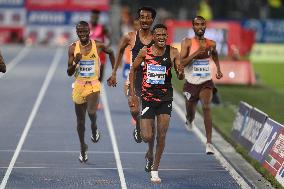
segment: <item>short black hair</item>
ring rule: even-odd
[[[81,26],[85,26],[89,27],[89,26],[88,22],[81,20],[83,21],[79,21],[76,25],[76,28],[80,26],[81,24]]]
[[[167,27],[163,24],[157,24],[154,26],[152,31],[155,32],[153,31],[159,28],[165,28],[163,29],[167,30]]]
[[[137,14],[138,18],[140,17],[140,12],[143,10],[151,12],[151,15],[154,20],[156,16],[156,10],[152,7],[148,6],[144,6],[140,8],[139,8],[137,12],[138,16]]]
[[[197,15],[199,16],[194,17],[192,20],[192,25],[194,25],[195,18],[196,19],[200,19],[206,21],[204,17]]]
[[[97,9],[94,9],[90,12],[93,14],[100,14],[101,11]]]

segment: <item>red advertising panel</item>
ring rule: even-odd
[[[26,0],[26,6],[28,10],[70,10],[75,11],[73,10],[81,11],[86,10],[86,11],[94,9],[97,9],[105,11],[109,9],[109,0],[46,0],[42,1],[38,0]]]
[[[213,80],[216,84],[239,84],[252,85],[256,83],[255,75],[251,64],[249,61],[220,61],[220,66],[224,77],[218,80],[215,76],[216,72],[216,67],[213,61],[211,64],[210,63],[212,72],[214,75],[212,76]]]
[[[282,128],[280,133],[270,151],[263,164],[263,168],[264,166],[273,176],[277,176],[276,175],[281,166],[284,161],[284,128]],[[276,136],[275,137],[276,139]]]
[[[22,42],[23,38],[23,28],[19,27],[18,28],[12,27],[14,28],[4,27],[5,28],[0,27],[0,44],[13,43],[18,43]]]

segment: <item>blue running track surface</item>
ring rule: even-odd
[[[68,77],[66,72],[67,64],[67,48],[45,47],[3,46],[1,50],[8,67],[7,74],[0,73],[0,175],[1,188],[17,189],[29,189],[38,188],[49,189],[54,188],[59,189],[74,188],[83,189],[87,188],[98,189],[117,189],[121,188],[136,189],[148,189],[152,188],[171,189],[183,189],[196,188],[200,189],[223,188],[233,189],[240,188],[236,182],[214,157],[205,154],[205,146],[193,132],[188,132],[184,126],[184,123],[173,108],[170,126],[167,134],[165,150],[161,160],[159,174],[162,180],[162,184],[151,184],[149,174],[144,171],[145,161],[144,155],[148,146],[144,143],[136,144],[132,135],[134,127],[131,123],[131,118],[127,104],[127,100],[123,92],[123,80],[119,71],[118,75],[118,85],[115,89],[108,87],[104,81],[104,90],[102,94],[106,99],[101,98],[104,108],[98,111],[98,125],[101,135],[100,141],[96,144],[92,143],[91,137],[90,123],[87,116],[85,139],[89,147],[88,155],[89,159],[87,163],[82,164],[78,161],[79,151],[79,141],[76,129],[76,120],[73,103],[71,97],[73,77]],[[111,72],[109,64],[104,77],[108,77]],[[114,138],[110,133],[113,128]],[[23,54],[24,47],[26,50]]]

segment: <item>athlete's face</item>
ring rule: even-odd
[[[89,27],[84,25],[79,25],[76,27],[76,31],[79,39],[82,43],[87,42],[89,41],[89,37],[90,31]]]
[[[199,36],[200,37],[204,35],[206,28],[206,21],[202,19],[196,18],[195,17],[193,25],[193,29],[195,33],[195,35]]]
[[[159,47],[163,47],[167,44],[166,43],[168,37],[167,30],[164,28],[158,28],[154,30],[153,35],[153,39],[155,43],[155,45],[157,45]]]
[[[150,11],[142,10],[140,11],[139,20],[141,29],[148,30],[146,29],[150,29],[152,24],[154,20],[152,17],[152,13]]]

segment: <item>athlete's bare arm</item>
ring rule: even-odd
[[[112,66],[112,70],[114,68],[115,60],[114,53],[112,49],[108,46],[103,43],[102,43],[98,41],[96,41],[97,48],[104,52],[105,53],[109,55],[109,58]]]
[[[1,52],[0,53],[0,72],[1,72],[5,73],[6,71],[6,66],[3,58]]]
[[[217,79],[221,79],[223,76],[223,74],[222,74],[219,62],[218,53],[216,49],[216,45],[215,41],[213,41],[212,50],[211,48],[212,58],[216,66],[217,70],[216,77]]]
[[[182,40],[181,45],[181,63],[184,67],[192,64],[192,60],[198,56],[199,55],[203,54],[205,52],[206,48],[205,44],[200,44],[198,49],[190,55],[191,43],[191,39],[187,38],[186,38]]]
[[[131,39],[132,31],[121,38],[117,49],[117,53],[114,66],[113,68],[111,77],[108,78],[107,82],[109,86],[116,86],[117,82],[116,81],[116,73],[118,68],[121,63],[122,58],[124,53],[125,48],[131,43]]]
[[[130,95],[129,100],[129,105],[130,107],[138,105],[138,100],[136,100],[137,96],[136,98],[134,88],[135,75],[136,71],[141,64],[144,59],[146,56],[147,51],[147,47],[143,47],[139,52],[132,65],[130,70],[129,77],[130,87],[129,91]]]
[[[67,72],[68,76],[72,76],[74,74],[79,61],[81,60],[82,56],[82,54],[81,53],[77,53],[75,57],[74,58],[75,45],[77,44],[73,43],[69,48],[68,53],[68,65]]]
[[[179,80],[183,80],[185,75],[184,74],[184,67],[180,62],[180,54],[176,48],[172,47],[171,48],[170,53],[171,61],[176,72],[177,76]]]

